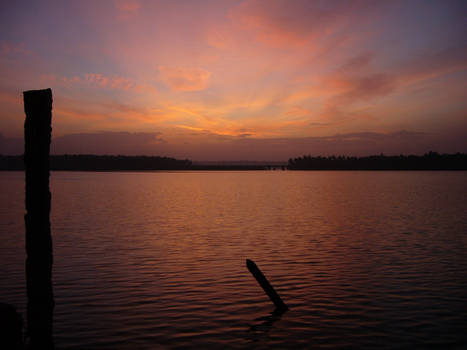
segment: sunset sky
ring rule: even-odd
[[[136,154],[163,155],[196,160],[283,160],[305,154],[318,155],[341,154],[422,154],[431,150],[441,152],[467,152],[467,1],[395,1],[361,1],[263,0],[163,1],[149,0],[81,1],[1,1],[0,11],[0,154],[21,154],[24,117],[22,91],[50,87],[54,91],[52,153]]]

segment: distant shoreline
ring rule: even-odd
[[[276,169],[254,168],[230,167],[225,167],[223,168],[207,168],[185,169],[182,170],[178,169],[161,169],[157,170],[137,169],[123,169],[102,170],[80,169],[71,170],[59,169],[51,169],[50,172],[94,172],[98,173],[125,172],[142,172],[140,173],[149,172],[193,172],[227,172],[231,171],[240,172],[252,171],[271,172],[279,172],[284,171],[295,172],[299,171],[312,172],[336,171],[341,172],[353,172],[357,171],[366,172],[374,171],[375,172],[385,172],[389,171],[400,172],[418,172],[429,171],[436,172],[447,171],[458,172],[467,171],[467,169],[323,169],[301,170],[303,169],[295,170],[274,168]],[[0,172],[22,172],[25,170],[17,169],[0,169]]]
[[[50,155],[50,171],[57,171],[121,172],[130,171],[246,171],[250,170],[261,171],[305,170],[324,171],[438,171],[467,171],[467,154],[460,153],[452,154],[439,154],[434,151],[421,156],[408,155],[392,156],[379,155],[363,157],[353,157],[341,156],[319,157],[305,156],[292,159],[287,162],[281,162],[277,161],[265,162],[244,161],[194,162],[190,160],[179,160],[174,158],[153,156],[70,155]],[[10,156],[0,155],[0,171],[24,171],[23,155]]]

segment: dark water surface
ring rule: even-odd
[[[52,203],[52,230],[54,245],[55,341],[59,349],[135,349],[222,348],[226,349],[345,348],[371,349],[420,348],[467,349],[467,172],[174,172],[111,173],[55,172],[51,175]],[[15,304],[25,318],[24,237],[24,173],[2,172],[0,176],[0,301]],[[280,316],[272,315],[273,306],[245,267],[245,258],[254,259],[291,309]]]

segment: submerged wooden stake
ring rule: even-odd
[[[288,309],[287,305],[285,304],[269,282],[261,271],[255,263],[251,259],[246,259],[246,265],[248,269],[255,278],[259,284],[263,289],[270,299],[274,304],[278,310],[283,311]]]
[[[50,228],[50,216],[51,196],[49,188],[49,158],[51,135],[51,126],[52,92],[50,88],[43,90],[24,91],[24,106],[26,117],[24,130],[25,144],[24,160],[25,166],[25,198],[26,212],[25,216],[26,238],[26,276],[28,301],[27,306],[27,329],[30,340],[30,348],[35,349],[50,349],[54,347],[52,337],[52,328],[54,303],[52,285],[52,265],[53,261],[52,240]]]

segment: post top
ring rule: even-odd
[[[50,110],[52,106],[53,100],[52,95],[52,91],[49,87],[48,89],[23,91],[24,108],[26,115],[35,111],[45,109],[43,108]]]
[[[51,95],[52,93],[51,87],[46,89],[31,90],[23,91],[23,93],[26,97],[26,95],[30,96],[31,95],[38,95],[47,94]]]

